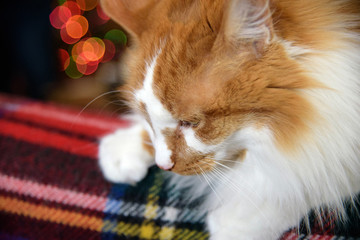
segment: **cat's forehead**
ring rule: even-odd
[[[208,20],[213,21],[213,18],[218,18],[219,21],[221,21],[221,15],[223,11],[224,1],[222,0],[181,0],[183,1],[175,0],[167,0],[169,1],[164,1],[160,4],[158,9],[157,14],[163,14],[169,21],[174,22],[178,22],[187,23],[202,20],[208,18]]]
[[[166,43],[162,46],[166,52],[170,52],[175,55],[183,55],[179,57],[185,57],[189,52],[194,51],[199,55],[201,50],[209,52],[216,37],[222,21],[223,9],[223,5],[222,1],[201,1],[197,0],[185,1],[171,0],[169,1],[160,1],[147,16],[146,26],[146,30],[139,36],[140,44],[145,50],[148,58],[154,51],[154,45],[161,41]]]
[[[204,106],[205,102],[209,103],[209,99],[214,98],[215,92],[218,88],[215,83],[211,83],[211,71],[208,70],[211,68],[211,57],[206,55],[210,54],[210,50],[205,54],[204,46],[211,41],[202,41],[203,45],[198,48],[191,48],[186,40],[175,42],[170,39],[166,39],[159,42],[157,50],[153,51],[155,54],[149,53],[146,60],[141,61],[144,66],[143,73],[139,78],[140,83],[137,88],[142,88],[146,82],[144,81],[149,69],[150,63],[153,63],[152,84],[152,89],[154,93],[169,111],[174,112],[196,112],[195,107],[199,108]]]
[[[168,52],[165,47],[158,49],[157,53],[151,60],[151,65],[146,61],[145,73],[141,89],[148,94],[151,94],[158,99],[160,105],[176,118],[184,117],[184,115],[193,115],[201,111],[204,106],[204,102],[208,97],[204,95],[209,95],[211,91],[207,88],[204,80],[205,76],[203,73],[196,71],[197,64],[193,63],[192,66],[187,65],[186,60],[180,61],[174,60],[169,60]],[[151,74],[151,79],[148,78]]]

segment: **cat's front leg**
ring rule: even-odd
[[[99,163],[102,171],[106,179],[112,182],[133,184],[143,179],[146,175],[149,167],[154,164],[154,158],[152,154],[151,146],[147,146],[149,139],[140,121],[135,121],[131,127],[117,130],[117,131],[102,138],[99,147]]]
[[[298,224],[299,217],[294,215],[294,212],[289,209],[264,202],[261,205],[247,204],[242,201],[225,203],[218,208],[208,213],[207,222],[207,226],[210,233],[210,240],[217,240],[278,240],[285,231]]]

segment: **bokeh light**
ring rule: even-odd
[[[65,24],[64,26],[60,31],[60,36],[63,42],[64,42],[68,44],[73,44],[79,41],[81,39],[79,38],[73,38],[68,34]]]
[[[65,69],[65,73],[70,77],[74,79],[77,79],[83,76],[83,74],[78,70],[77,65],[73,59],[74,58],[70,57],[69,66]]]
[[[110,61],[114,58],[116,52],[116,48],[114,43],[111,41],[107,39],[103,39],[103,41],[105,45],[105,52],[103,58],[101,62],[104,63]]]
[[[83,49],[84,56],[89,60],[87,61],[97,61],[99,62],[103,56],[105,52],[105,45],[103,41],[99,38],[93,37],[88,39],[84,42]]]
[[[112,29],[105,34],[104,38],[110,40],[116,44],[120,44],[125,45],[127,41],[127,38],[124,32],[118,29]]]
[[[73,58],[80,73],[85,75],[89,75],[95,72],[105,53],[105,43],[100,38],[94,37],[84,39],[80,41],[74,45],[71,51]]]
[[[97,5],[96,10],[97,10],[97,14],[99,17],[101,19],[105,21],[107,21],[111,18],[107,16],[103,11],[100,5]]]
[[[78,71],[83,74],[85,75],[89,75],[93,73],[97,70],[98,66],[99,63],[95,61],[96,62],[89,62],[86,64],[82,64],[76,63]]]
[[[76,1],[79,5],[81,9],[85,11],[89,11],[95,8],[98,4],[98,0],[76,0]]]
[[[58,48],[58,54],[60,66],[60,70],[63,71],[68,67],[70,62],[70,58],[69,53],[65,50],[60,48],[59,50]]]
[[[59,0],[57,1],[59,6],[65,3],[67,0]]]
[[[67,7],[70,11],[72,16],[77,15],[81,15],[83,11],[82,11],[80,7],[76,2],[72,1],[65,1],[62,5],[63,7]]]
[[[79,42],[73,46],[71,53],[74,58],[75,62],[79,62],[81,64],[85,64],[88,62],[100,62],[102,57],[104,56],[105,50],[105,45],[103,41],[99,38],[95,37],[91,37],[91,38],[84,39]],[[76,58],[80,57],[80,59],[79,60]],[[83,62],[80,61],[85,61]]]
[[[64,6],[58,6],[52,11],[49,17],[51,25],[55,28],[57,29],[61,29],[63,26],[68,20],[72,15],[70,9]]]
[[[102,29],[104,24],[108,22],[110,18],[104,13],[99,4],[99,0],[58,0],[58,6],[54,8],[49,17],[50,22],[53,27],[59,30],[61,40],[69,47],[62,47],[58,49],[58,57],[60,66],[60,70],[65,72],[70,78],[76,79],[85,75],[89,75],[96,72],[100,63],[105,63],[114,59],[118,49],[122,47],[126,44],[127,40],[126,36],[123,31],[116,29],[108,29],[100,33],[94,34],[90,30],[98,29]],[[89,11],[89,14],[84,14]]]
[[[74,39],[78,39],[84,36],[88,30],[88,22],[86,18],[84,16],[80,15],[75,15],[71,17],[70,17],[66,23],[65,25],[66,31],[69,36]]]

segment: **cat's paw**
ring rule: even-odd
[[[120,129],[113,133],[106,136],[101,139],[99,147],[99,163],[105,178],[112,182],[133,184],[141,180],[146,176],[148,169],[153,163],[153,158],[143,147],[142,133],[143,129],[141,125],[137,124],[125,129]]]

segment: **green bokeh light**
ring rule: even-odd
[[[58,0],[58,5],[60,6],[64,4],[67,0]]]
[[[126,45],[127,41],[127,38],[124,32],[118,29],[112,29],[105,34],[104,38],[110,40],[114,43],[117,44]]]
[[[73,58],[74,57],[70,57],[70,61],[69,65],[65,70],[65,72],[70,78],[77,79],[83,76],[83,74],[79,72],[79,69],[78,71],[77,66]]]

